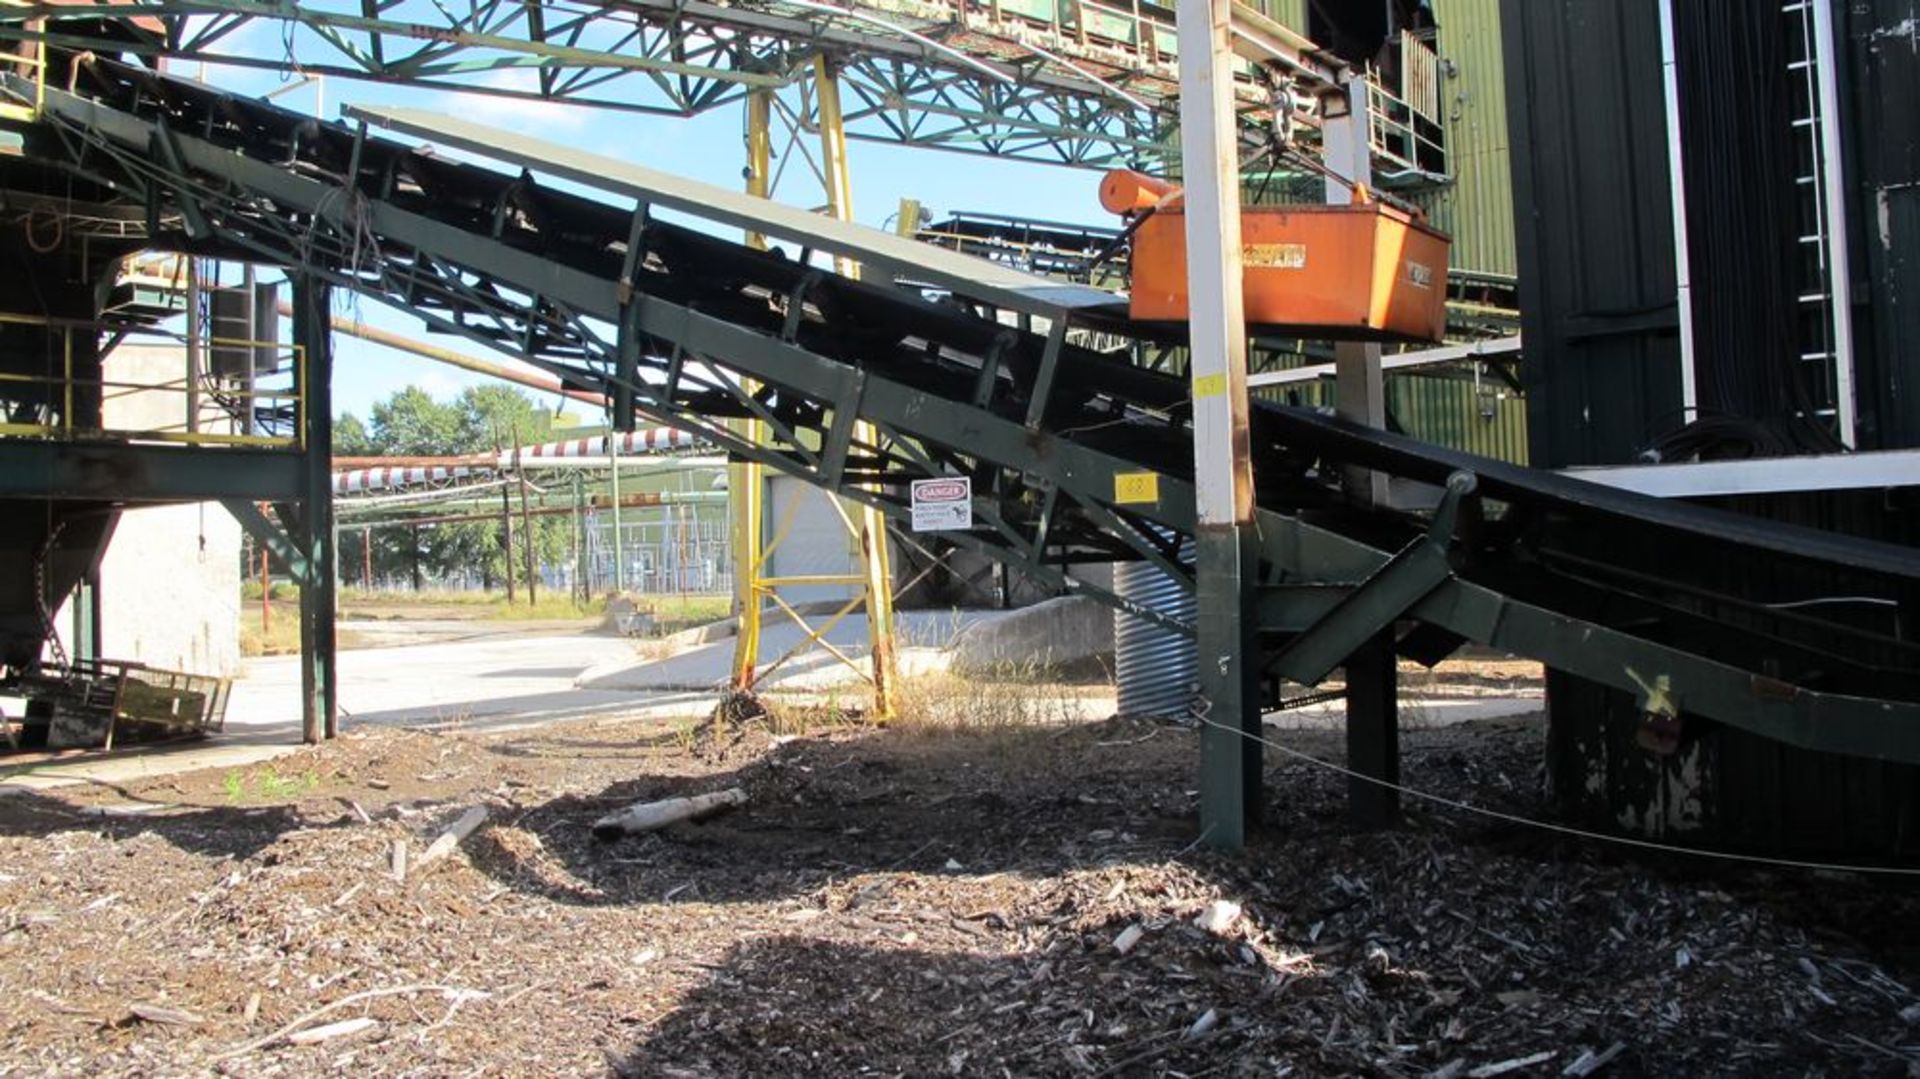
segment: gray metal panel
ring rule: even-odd
[[[1651,0],[1505,0],[1503,7],[1517,246],[1524,330],[1532,464],[1545,467],[1625,462],[1655,434],[1676,424],[1681,406],[1674,261],[1656,4]]]
[[[886,232],[568,146],[522,136],[436,113],[397,107],[348,106],[345,114],[369,123],[495,159],[543,171],[603,191],[614,192],[711,221],[859,261],[866,266],[1016,310],[1045,315],[1074,310],[1107,308],[1111,314],[1123,314],[1124,300],[1111,293],[1081,285],[1064,284]]]
[[[776,577],[856,574],[862,571],[844,517],[834,508],[834,495],[795,477],[777,475],[768,478],[765,519],[768,541],[785,533],[768,557],[767,575]],[[778,594],[789,603],[844,601],[853,596],[854,588],[849,585],[806,584],[779,587]]]
[[[1849,138],[1853,151],[1847,162],[1856,198],[1848,217],[1858,225],[1854,236],[1856,273],[1865,270],[1867,289],[1858,291],[1871,300],[1871,315],[1856,322],[1856,345],[1861,364],[1858,394],[1862,412],[1862,445],[1888,449],[1920,446],[1920,321],[1920,123],[1920,51],[1912,43],[1914,10],[1911,0],[1868,0],[1841,6],[1847,40],[1839,46],[1849,62],[1842,86],[1852,91]]]

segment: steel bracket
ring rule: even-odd
[[[1055,317],[1047,337],[1039,366],[1035,376],[1026,416],[1026,426],[1029,431],[1037,433],[1041,428],[1054,381],[1056,376],[1068,326],[1068,319],[1063,314]]]
[[[627,307],[633,299],[633,275],[645,253],[644,248],[645,233],[650,223],[650,205],[645,202],[637,202],[633,213],[617,288],[617,299],[620,306]]]
[[[272,555],[286,566],[290,575],[304,588],[310,584],[312,575],[308,558],[291,537],[270,519],[254,501],[244,499],[229,498],[220,500],[222,504],[243,528]]]
[[[1405,547],[1316,620],[1277,655],[1272,668],[1283,677],[1302,684],[1318,684],[1372,638],[1389,627],[1454,573],[1448,552],[1458,520],[1460,502],[1474,491],[1477,483],[1471,474],[1458,472],[1449,477],[1445,493],[1427,532]]]

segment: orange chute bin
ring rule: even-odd
[[[1244,206],[1241,217],[1245,320],[1261,332],[1296,334],[1309,339],[1434,342],[1444,339],[1449,238],[1413,214],[1371,199],[1359,188],[1349,205]],[[1123,177],[1137,176],[1120,169],[1104,178],[1100,194],[1105,207],[1130,206],[1124,213],[1147,214],[1133,235],[1130,316],[1137,321],[1182,322],[1189,318],[1184,210],[1172,185],[1139,176],[1163,189],[1147,197],[1151,187]]]
[[[1156,207],[1164,197],[1179,192],[1179,187],[1173,183],[1129,170],[1110,170],[1102,180],[1100,187],[1100,200],[1104,208],[1114,214],[1133,214]]]

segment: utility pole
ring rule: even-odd
[[[517,603],[514,568],[514,541],[510,494],[508,488],[503,484],[501,491],[501,521],[503,532],[502,548],[504,555],[503,559],[508,602],[510,606]]]
[[[525,582],[530,608],[537,603],[537,587],[538,567],[535,555],[534,534],[528,510],[528,486],[521,460],[521,442],[516,422],[512,429],[514,450],[513,463],[520,495],[521,538],[525,559],[526,575]]]
[[[606,436],[611,478],[612,551],[614,592],[617,596],[625,593],[625,571],[623,563],[622,526],[620,488],[620,445],[623,436],[620,431],[610,429]]]
[[[1232,0],[1179,0],[1177,10],[1180,85],[1181,143],[1190,321],[1197,534],[1198,629],[1199,713],[1202,719],[1201,841],[1221,849],[1242,847],[1248,824],[1259,819],[1262,770],[1257,653],[1250,589],[1258,574],[1249,429],[1237,136],[1230,31]]]

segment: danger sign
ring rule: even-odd
[[[971,498],[971,478],[965,476],[917,480],[911,483],[912,530],[916,532],[971,529],[973,525]]]

